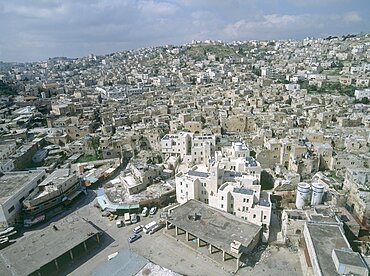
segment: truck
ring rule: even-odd
[[[125,225],[130,225],[131,224],[131,220],[130,215],[129,213],[125,213],[124,216],[124,221]]]

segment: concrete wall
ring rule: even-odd
[[[5,226],[13,225],[22,208],[22,201],[30,194],[31,190],[35,189],[45,175],[45,171],[39,171],[39,174],[30,181],[25,183],[16,193],[11,196],[1,205],[0,218],[0,226]],[[8,211],[14,209],[10,212]]]
[[[321,270],[318,262],[317,255],[316,255],[312,240],[311,241],[311,237],[307,227],[307,224],[305,224],[304,229],[304,237],[311,262],[314,273],[315,276],[322,276]]]

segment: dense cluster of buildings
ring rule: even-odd
[[[17,64],[0,63],[0,81],[17,93],[0,97],[0,208],[0,226],[32,225],[46,219],[78,196],[87,186],[100,185],[98,201],[102,209],[115,212],[139,209],[143,206],[164,205],[173,200],[181,204],[208,206],[213,213],[224,212],[231,218],[258,226],[260,238],[263,242],[271,241],[274,214],[280,219],[281,229],[280,238],[285,242],[295,242],[305,250],[308,268],[316,275],[330,275],[330,271],[368,275],[370,247],[354,248],[352,240],[361,240],[370,228],[370,115],[369,111],[370,39],[368,33],[354,36],[338,38],[271,41],[199,42],[183,45],[139,49],[102,56],[92,55],[76,59],[59,57],[40,62]],[[328,249],[323,241],[332,233],[336,236]],[[349,237],[345,228],[361,229]]]

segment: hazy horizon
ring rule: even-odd
[[[11,1],[0,4],[0,61],[9,62],[29,62],[45,60],[54,57],[80,58],[89,54],[102,55],[144,47],[153,47],[171,44],[179,45],[196,40],[222,40],[226,42],[241,40],[302,39],[306,37],[323,37],[365,32],[370,31],[370,3],[365,0],[356,1],[344,0],[314,0],[310,1],[298,0],[252,0],[248,1],[238,0],[171,0],[165,1],[143,0],[72,0],[58,1],[37,0],[31,2],[24,0]]]

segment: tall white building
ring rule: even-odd
[[[210,135],[196,136],[191,133],[181,132],[177,134],[167,134],[162,138],[161,142],[162,150],[162,154],[165,159],[169,158],[171,156],[179,157],[182,161],[186,163],[203,164],[208,164],[210,159],[214,155],[216,143],[216,138],[214,135]]]
[[[260,182],[261,168],[260,163],[252,157],[250,156],[250,152],[246,145],[240,142],[236,142],[230,147],[226,147],[221,151],[216,151],[215,156],[215,161],[220,163],[220,164],[224,169],[229,170],[241,172],[245,172],[256,177]]]
[[[30,171],[23,171],[5,172],[0,178],[0,185],[1,189],[0,196],[0,229],[5,228],[11,225],[14,225],[17,219],[19,220],[19,217],[23,202],[26,197],[35,190],[35,189],[42,181],[45,177],[46,174],[44,170],[34,170]]]
[[[176,192],[177,200],[181,205],[191,199],[195,199],[214,207],[261,226],[263,227],[263,231],[264,241],[268,240],[271,215],[271,203],[269,193],[261,191],[260,180],[261,167],[255,159],[249,156],[249,151],[242,143],[235,143],[233,147],[225,149],[223,152],[216,152],[215,157],[208,166],[202,164],[195,166],[187,172],[179,172],[176,176]]]

